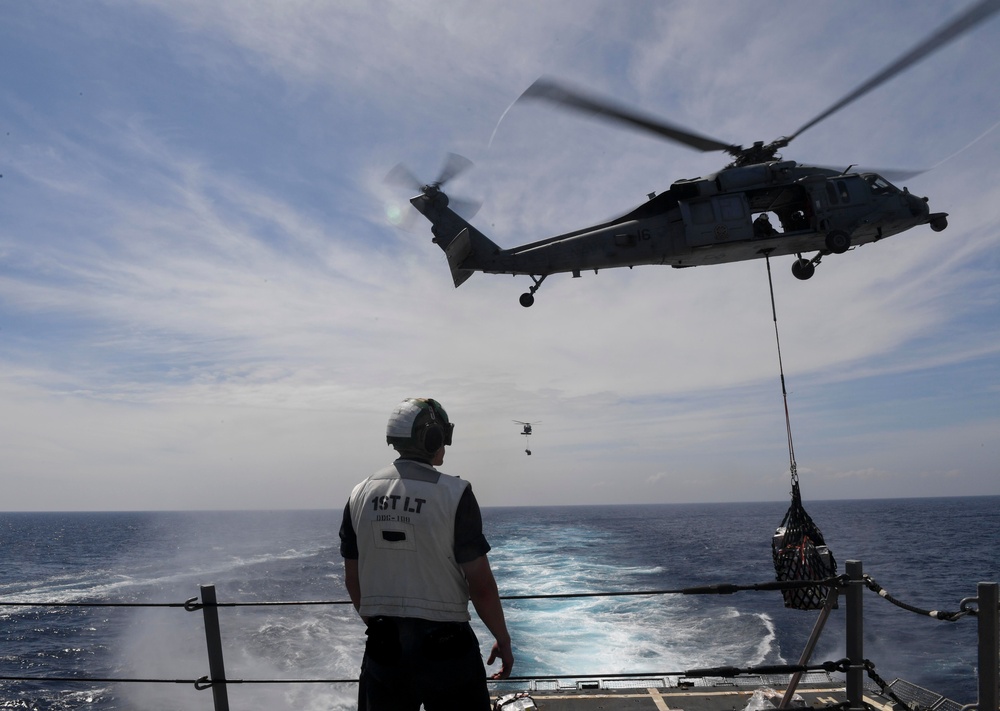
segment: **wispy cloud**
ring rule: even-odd
[[[19,5],[0,34],[0,75],[9,80],[0,132],[0,394],[1,441],[23,494],[9,508],[161,508],[336,504],[355,480],[384,461],[383,421],[396,400],[415,393],[439,396],[461,425],[446,467],[474,479],[485,503],[584,503],[602,481],[600,501],[779,499],[786,494],[785,424],[767,273],[763,261],[686,270],[651,267],[549,278],[530,311],[516,303],[528,280],[479,274],[456,291],[425,222],[403,233],[386,216],[387,205],[409,209],[406,194],[381,182],[397,160],[432,180],[446,151],[469,153],[477,165],[448,188],[485,201],[474,222],[501,245],[510,246],[619,215],[673,180],[718,170],[724,161],[540,106],[510,104],[538,75],[557,75],[727,141],[769,140],[794,129],[962,6],[953,2],[902,14],[900,2],[878,7],[861,27],[844,10],[774,2],[765,6],[575,3],[572,10],[517,1],[488,9],[474,3],[147,2],[87,9]],[[924,476],[908,493],[996,493],[987,432],[1000,418],[987,393],[997,376],[998,132],[960,150],[995,122],[1000,98],[983,88],[994,61],[995,21],[795,142],[787,156],[850,163],[905,160],[910,168],[954,157],[910,186],[952,217],[948,232],[918,230],[826,260],[808,284],[789,277],[787,259],[771,263],[782,353],[798,445],[827,499],[885,493],[924,456]],[[543,420],[527,459],[512,419]],[[949,108],[927,100],[928,87],[948,87]],[[775,40],[789,15],[806,30]],[[973,57],[982,72],[955,72]],[[929,455],[931,441],[957,461]]]

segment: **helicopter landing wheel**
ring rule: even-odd
[[[791,270],[794,277],[800,280],[807,280],[813,276],[815,272],[815,266],[811,260],[803,258],[798,258],[792,265]]]
[[[525,450],[527,455],[529,456],[533,453],[529,450],[531,449],[527,449]]]
[[[947,228],[948,222],[946,217],[940,217],[933,219],[930,223],[931,229],[936,232],[940,232]]]
[[[523,294],[519,298],[519,302],[523,307],[527,308],[532,306],[534,302],[534,294],[538,289],[548,274],[544,274],[537,278],[533,275],[529,275],[534,282],[533,286],[529,287],[529,291]]]
[[[851,245],[851,240],[849,235],[843,231],[835,230],[828,233],[825,239],[826,246],[829,251],[835,254],[841,254],[847,251]]]

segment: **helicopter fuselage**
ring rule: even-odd
[[[530,275],[536,284],[522,298],[521,305],[530,306],[539,283],[550,274],[569,273],[578,278],[584,271],[644,265],[665,265],[681,268],[793,254],[800,255],[792,270],[799,279],[808,279],[822,256],[883,239],[926,223],[937,231],[947,227],[946,213],[930,213],[927,201],[895,186],[874,172],[838,172],[832,169],[801,166],[794,161],[774,161],[726,169],[706,177],[677,181],[667,190],[615,220],[508,249],[501,248],[449,208],[445,194],[432,186],[410,201],[431,223],[435,242],[446,252],[456,287],[475,272]],[[818,252],[811,260],[801,256],[805,252]]]
[[[424,186],[400,165],[389,174],[421,190],[410,202],[431,222],[435,241],[446,253],[456,287],[476,271],[529,275],[534,283],[521,298],[522,306],[531,306],[540,283],[550,274],[567,272],[579,277],[584,270],[659,264],[679,268],[796,254],[791,273],[799,279],[810,279],[823,256],[836,254],[928,223],[935,232],[947,228],[947,213],[930,213],[926,200],[899,189],[876,173],[813,167],[782,160],[779,151],[789,146],[792,140],[999,13],[1000,0],[978,0],[792,133],[767,142],[757,140],[749,147],[711,137],[543,76],[531,84],[517,99],[543,102],[703,152],[724,152],[733,159],[725,169],[706,177],[678,181],[631,212],[609,222],[513,248],[502,249],[449,208],[441,186],[471,164],[453,153],[436,181]],[[810,259],[802,254],[816,252]]]

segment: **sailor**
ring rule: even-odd
[[[438,471],[455,429],[442,406],[434,399],[409,398],[396,407],[388,421],[385,439],[400,454],[393,464],[356,485],[345,508],[340,534],[346,586],[353,604],[367,626],[367,640],[359,683],[359,709],[370,711],[417,711],[422,702],[427,711],[491,709],[485,669],[477,638],[470,625],[469,600],[495,640],[487,664],[501,660],[501,668],[490,677],[499,680],[510,676],[514,658],[498,590],[487,556],[490,546],[483,534],[480,509],[469,482]]]
[[[777,233],[777,231],[773,226],[770,221],[767,213],[761,213],[753,222],[753,234],[756,239],[768,237]]]

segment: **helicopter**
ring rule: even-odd
[[[711,138],[549,79],[538,79],[517,100],[546,101],[560,108],[591,115],[704,152],[722,151],[733,159],[722,170],[705,176],[675,181],[666,191],[648,194],[648,201],[616,219],[504,250],[451,208],[442,186],[471,165],[469,160],[451,153],[436,181],[424,184],[400,164],[386,178],[420,190],[409,202],[430,222],[433,240],[445,253],[456,289],[476,272],[530,276],[533,283],[518,299],[523,307],[533,306],[536,291],[550,274],[569,273],[577,279],[584,271],[655,264],[684,268],[795,254],[790,270],[796,279],[810,280],[821,260],[926,224],[937,233],[948,227],[947,212],[930,212],[928,200],[896,187],[886,176],[890,173],[811,166],[783,159],[779,151],[789,145],[794,138],[987,19],[1000,8],[1000,0],[981,0],[791,134],[771,141],[755,141],[749,148]]]
[[[520,434],[526,437],[526,447],[525,452],[529,457],[532,453],[527,439],[532,433],[532,425],[537,423],[532,423],[513,420],[513,422],[517,424],[522,425],[522,430]]]

